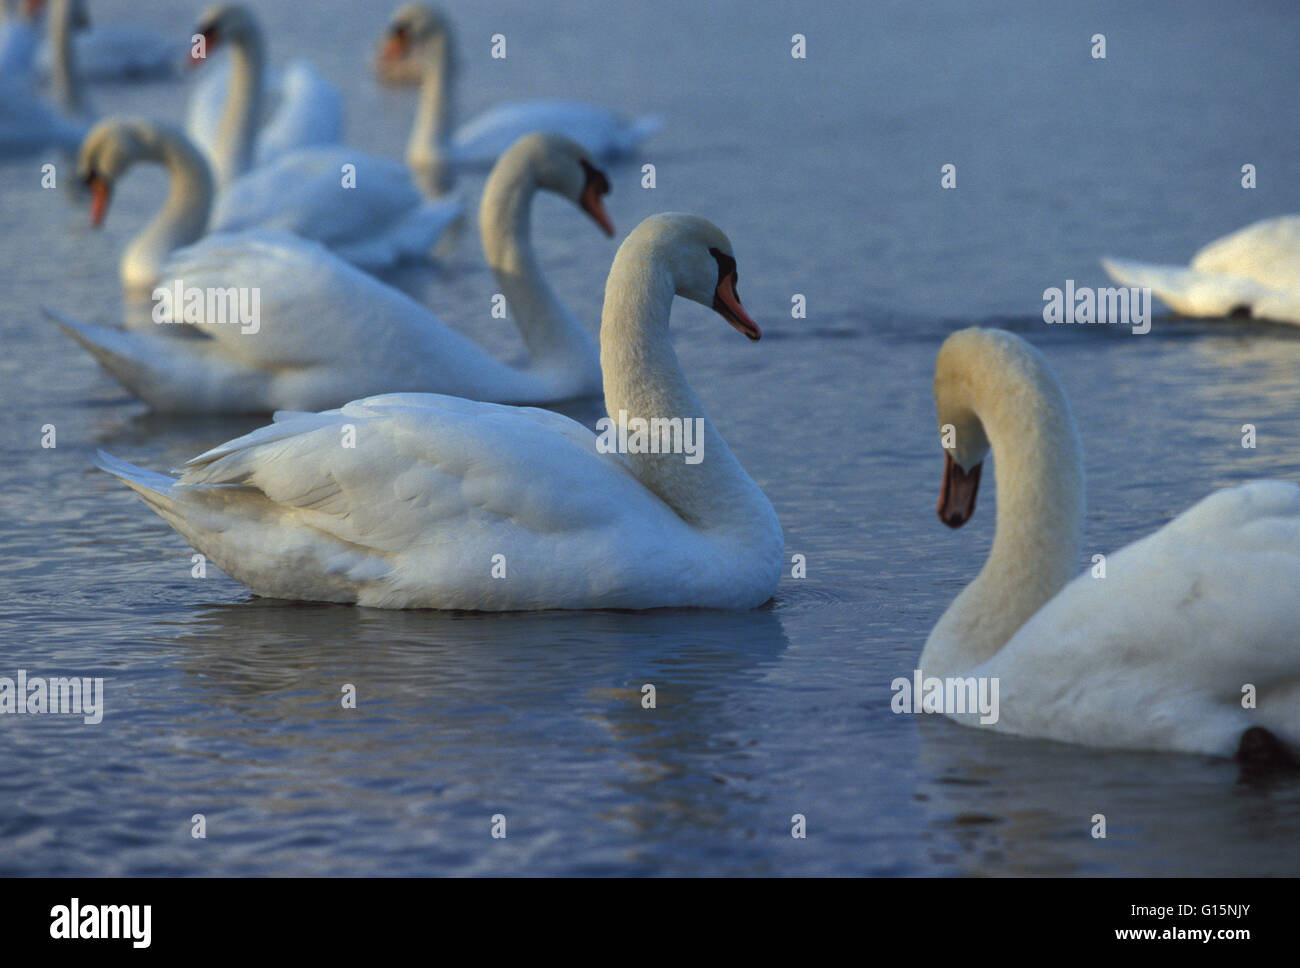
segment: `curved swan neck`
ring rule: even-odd
[[[689,524],[703,531],[724,532],[753,546],[767,545],[780,530],[773,507],[756,483],[747,474],[711,422],[684,375],[669,336],[669,317],[676,289],[662,248],[630,237],[619,250],[607,279],[600,338],[606,410],[616,427],[623,416],[631,429],[633,420],[680,419],[702,430],[698,463],[687,463],[683,453],[626,453],[625,458],[636,477],[677,512]]]
[[[76,116],[87,114],[87,105],[76,62],[76,55],[73,43],[72,0],[56,0],[51,13],[49,41],[50,45],[52,81],[60,109],[66,114]]]
[[[426,197],[435,197],[448,193],[454,182],[454,170],[451,162],[449,144],[454,121],[453,110],[454,58],[451,33],[448,28],[425,42],[423,71],[415,119],[407,150],[407,164]]]
[[[260,128],[264,93],[264,44],[260,31],[250,23],[247,32],[231,39],[229,59],[229,77],[225,102],[221,117],[213,166],[218,185],[224,188],[253,166],[257,135]]]
[[[985,379],[974,379],[968,405],[982,425],[993,454],[997,485],[996,529],[992,549],[979,575],[954,601],[930,635],[920,660],[927,676],[962,673],[993,655],[1078,572],[1085,512],[1085,491],[1082,449],[1075,423],[1061,386],[1040,356],[1026,345],[1015,366],[1003,366],[996,355],[972,362],[971,372],[983,371]]]
[[[151,289],[158,281],[159,273],[171,251],[200,239],[207,227],[213,196],[213,181],[208,165],[193,144],[177,130],[158,125],[139,131],[142,150],[137,159],[162,164],[169,173],[169,192],[164,206],[127,249],[122,262],[122,276],[127,289]]]
[[[599,363],[594,342],[560,302],[540,272],[531,243],[531,204],[538,187],[531,156],[508,153],[494,168],[486,184],[480,208],[480,233],[485,255],[507,304],[507,312],[516,324],[532,358],[532,367],[572,372],[585,389],[581,392],[594,392],[600,385]]]

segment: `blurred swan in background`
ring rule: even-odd
[[[30,69],[25,31],[32,25],[30,19],[9,19],[4,56],[14,65],[0,73],[0,156],[24,155],[52,148],[65,152],[73,152],[90,124],[93,114],[86,97],[72,43],[72,34],[86,25],[85,0],[51,0],[51,42],[59,49],[53,81],[55,103],[51,104],[36,91]],[[39,10],[29,3],[21,10]],[[18,30],[18,41],[13,40],[13,30]]]
[[[313,166],[299,163],[282,170],[278,163],[240,178],[214,202],[213,178],[206,160],[183,132],[170,125],[134,118],[112,118],[99,123],[84,139],[78,157],[78,177],[92,190],[91,215],[93,226],[102,224],[115,186],[136,162],[159,163],[169,171],[170,189],[163,209],[125,251],[119,267],[123,286],[130,293],[148,293],[156,284],[164,262],[175,249],[195,242],[207,232],[234,232],[257,227],[287,231],[329,247],[338,256],[367,268],[380,268],[400,260],[427,256],[440,236],[463,213],[460,199],[424,202],[401,165],[339,149],[314,149]],[[344,156],[357,165],[355,187],[343,188],[339,173]]]
[[[1193,317],[1250,317],[1300,325],[1300,214],[1264,219],[1206,245],[1193,258],[1189,267],[1154,265],[1108,258],[1100,260],[1107,273],[1122,286],[1148,288],[1178,313]]]
[[[1289,763],[1300,738],[1300,485],[1284,481],[1260,481],[1215,492],[1149,536],[1105,557],[1105,577],[1077,573],[1084,516],[1084,476],[1081,444],[1065,393],[1043,357],[1023,339],[1005,331],[972,328],[956,332],[943,343],[935,368],[934,389],[940,427],[952,426],[956,446],[948,450],[938,514],[949,527],[960,527],[974,511],[982,461],[991,448],[997,463],[997,526],[988,562],[936,623],[919,660],[924,677],[988,677],[1000,683],[1000,718],[989,729],[1100,747],[1201,753]],[[1257,689],[1257,708],[1243,708],[1243,686]],[[976,726],[979,712],[952,717]]]
[[[430,394],[391,394],[355,401],[326,413],[281,413],[274,423],[189,460],[179,480],[145,470],[101,453],[99,466],[121,478],[192,545],[257,594],[270,597],[355,603],[374,607],[503,610],[562,608],[755,607],[771,598],[779,579],[784,539],[774,508],[713,427],[680,368],[668,332],[670,306],[677,295],[713,308],[751,340],[761,335],[739,301],[732,245],[715,225],[694,216],[660,215],[644,221],[621,245],[608,276],[601,332],[606,408],[638,417],[677,415],[702,424],[704,460],[690,465],[681,453],[602,454],[590,429],[547,410],[507,407]],[[356,447],[339,445],[352,432]]]
[[[223,47],[229,51],[225,63],[210,69],[210,74],[190,98],[185,131],[210,161],[218,189],[224,189],[241,175],[292,150],[309,146],[338,144],[342,137],[344,107],[339,91],[304,60],[291,61],[268,81],[263,34],[252,12],[240,5],[224,4],[208,9],[195,32],[204,38],[205,56],[191,58],[197,65]],[[267,111],[265,103],[273,93],[277,102],[273,115]]]
[[[456,167],[489,166],[520,137],[531,132],[557,133],[572,139],[598,158],[610,159],[627,154],[663,124],[657,117],[628,121],[603,108],[560,100],[535,100],[503,104],[484,113],[453,131],[455,63],[454,44],[450,25],[445,15],[422,3],[409,3],[399,8],[392,17],[378,60],[390,77],[420,78],[419,108],[416,124],[408,143],[407,160],[413,170],[424,172],[426,181],[433,191],[444,191],[451,185]]]
[[[75,36],[73,44],[81,77],[89,82],[138,81],[168,77],[176,74],[187,46],[135,26],[93,21]],[[52,78],[58,75],[59,46],[53,42],[39,49],[35,64],[37,75],[42,78]]]
[[[143,327],[128,332],[82,323],[52,312],[51,316],[130,390],[157,410],[183,412],[264,412],[326,408],[366,394],[397,390],[424,390],[508,403],[554,402],[600,393],[601,377],[596,347],[579,322],[565,309],[540,274],[529,236],[532,197],[539,188],[555,192],[582,208],[608,235],[614,232],[601,200],[610,185],[582,148],[563,137],[534,135],[523,139],[501,159],[487,182],[480,210],[480,230],[487,259],[531,356],[523,368],[503,363],[399,291],[341,261],[319,245],[284,233],[261,231],[213,235],[175,254],[158,273],[161,286],[259,294],[257,328],[203,319],[185,320],[198,325],[158,326],[145,319]],[[170,201],[161,218],[171,229],[151,227],[141,242],[142,261],[154,259],[181,223]],[[173,198],[186,189],[173,182]]]

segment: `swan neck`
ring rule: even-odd
[[[218,184],[223,189],[253,166],[257,134],[260,126],[264,93],[264,49],[261,34],[254,29],[250,34],[232,40],[229,58],[229,77],[225,102],[221,117],[214,168]]]
[[[141,159],[163,164],[169,175],[169,191],[163,207],[129,247],[124,257],[122,271],[126,287],[135,290],[152,288],[158,281],[159,274],[168,257],[175,249],[196,242],[206,230],[214,194],[214,186],[208,165],[195,147],[179,133],[158,129]]]
[[[581,385],[573,395],[596,394],[601,386],[597,353],[591,338],[560,301],[541,274],[531,242],[531,205],[538,186],[530,159],[507,156],[492,172],[485,187],[480,210],[480,233],[486,259],[506,300],[507,314],[515,323],[529,351],[532,368],[570,372]]]
[[[1068,403],[1055,377],[1041,368],[1023,385],[993,384],[983,398],[971,403],[988,437],[996,476],[996,527],[992,548],[981,572],[953,603],[932,632],[921,659],[926,674],[940,676],[962,673],[997,653],[1015,633],[1074,577],[1079,567],[1085,511],[1085,486],[1081,443]]]
[[[426,44],[425,57],[415,119],[408,145],[407,160],[417,183],[426,196],[432,198],[446,194],[453,187],[454,175],[449,146],[453,124],[453,88],[454,80],[452,39],[448,31],[430,39]]]
[[[726,536],[747,549],[762,549],[764,556],[780,555],[780,526],[770,502],[742,467],[708,417],[683,372],[669,336],[669,317],[675,294],[675,285],[660,252],[629,240],[620,249],[607,280],[600,338],[606,412],[615,431],[623,423],[631,433],[653,421],[681,420],[685,442],[688,425],[695,437],[696,455],[671,453],[624,453],[624,457],[636,477],[696,529]]]
[[[77,67],[71,20],[72,13],[71,4],[68,0],[56,0],[52,13],[49,38],[51,58],[51,77],[58,105],[65,114],[76,116],[84,115],[87,108],[84,91]]]

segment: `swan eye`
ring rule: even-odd
[[[392,27],[390,32],[393,38],[400,40],[406,40],[411,30],[406,24],[397,24]]]
[[[584,191],[591,189],[601,196],[610,193],[610,184],[605,174],[584,159],[580,159],[580,164],[584,172],[585,178]]]
[[[719,270],[718,281],[719,286],[729,276],[733,277],[733,288],[738,282],[738,272],[736,260],[732,256],[724,253],[716,247],[712,247],[708,250],[718,263]]]

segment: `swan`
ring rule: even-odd
[[[174,75],[185,48],[153,33],[124,25],[87,24],[73,40],[80,76],[86,81],[129,81],[161,78]],[[61,52],[58,44],[53,41],[37,53],[39,34],[38,23],[33,22],[35,43],[27,54],[26,64],[29,72],[33,67],[40,78],[52,78],[58,75]],[[26,0],[30,6],[44,6],[44,0]]]
[[[0,7],[0,77],[31,78],[40,42],[40,16],[43,10],[44,0],[4,0]]]
[[[274,84],[279,93],[276,113],[263,124],[263,109],[267,91],[263,34],[257,21],[248,8],[230,3],[209,8],[195,32],[203,38],[203,52],[191,49],[191,63],[198,65],[221,46],[229,48],[229,59],[196,91],[189,104],[185,130],[208,158],[221,190],[250,169],[266,163],[291,150],[310,146],[338,144],[342,136],[343,112],[341,94],[308,63],[300,60],[289,63]]]
[[[159,273],[160,288],[243,294],[259,299],[257,325],[231,325],[212,320],[200,326],[150,325],[126,332],[83,323],[46,311],[125,385],[157,410],[183,412],[269,412],[279,409],[322,409],[368,394],[397,389],[430,391],[508,403],[543,403],[594,395],[601,389],[599,358],[590,337],[559,301],[541,276],[529,238],[531,200],[538,188],[552,191],[576,203],[610,236],[614,231],[602,203],[609,182],[577,144],[557,136],[533,135],[520,140],[496,165],[485,187],[480,213],[480,230],[487,259],[529,351],[530,362],[521,369],[502,363],[399,291],[341,261],[319,245],[285,233],[262,231],[213,235],[175,254]],[[208,338],[176,339],[177,330]]]
[[[1189,267],[1152,265],[1107,258],[1101,263],[1112,279],[1128,287],[1147,287],[1179,314],[1195,317],[1251,317],[1300,325],[1300,214],[1261,220],[1204,246],[1193,258]]]
[[[938,513],[946,525],[959,528],[973,513],[984,456],[992,449],[998,468],[996,534],[985,566],[935,624],[919,660],[926,677],[997,677],[1001,717],[987,729],[1099,747],[1252,756],[1264,753],[1285,758],[1300,736],[1300,485],[1279,481],[1260,481],[1216,491],[1152,534],[1106,556],[1104,578],[1077,574],[1084,514],[1084,478],[1081,442],[1063,390],[1044,358],[1024,340],[1005,331],[971,328],[950,335],[939,351],[933,385],[940,427],[952,426]],[[1258,690],[1258,709],[1242,708],[1243,686],[1249,682]],[[952,716],[976,726],[979,713]]]
[[[606,285],[601,334],[606,407],[611,416],[698,418],[703,434],[702,460],[691,464],[679,453],[602,453],[595,433],[551,411],[478,403],[442,395],[397,393],[357,400],[325,413],[282,413],[268,426],[214,448],[189,461],[179,479],[151,472],[100,452],[98,465],[126,483],[197,549],[259,596],[398,608],[521,610],[557,608],[756,607],[771,598],[779,578],[784,540],[774,508],[713,428],[679,366],[667,329],[675,295],[712,307],[750,340],[761,336],[736,295],[736,266],[730,241],[715,225],[696,216],[653,215],[632,232],[617,251]]]
[[[289,185],[268,176],[281,170],[275,164],[241,177],[213,206],[214,183],[207,162],[184,133],[170,125],[134,118],[112,118],[101,122],[84,138],[78,156],[78,175],[92,192],[91,221],[96,228],[102,223],[115,185],[135,163],[145,161],[164,165],[172,183],[164,208],[126,250],[119,266],[124,288],[132,295],[146,295],[156,286],[164,263],[174,250],[198,240],[206,232],[236,232],[255,227],[283,230],[326,245],[338,256],[368,268],[378,268],[403,258],[426,255],[444,230],[462,214],[460,199],[424,203],[400,165],[350,154],[358,168],[355,188],[342,189],[339,174],[343,149],[317,149],[315,176],[304,165]]]
[[[72,49],[72,33],[87,24],[84,0],[52,0],[54,10],[51,40],[60,50],[54,82],[57,108],[37,95],[30,76],[21,71],[0,74],[0,156],[19,156],[52,148],[67,152],[74,152],[90,123],[91,111],[84,93],[75,54]]]
[[[490,166],[500,154],[524,134],[536,131],[562,134],[584,146],[594,156],[610,159],[627,154],[662,125],[656,117],[629,122],[602,108],[567,101],[541,100],[508,103],[490,110],[452,132],[454,59],[452,31],[445,15],[421,3],[410,3],[398,8],[390,23],[379,60],[390,67],[392,77],[402,76],[401,64],[420,64],[421,72],[420,106],[407,151],[408,163],[413,170],[426,171],[428,180],[445,191],[455,167]]]

